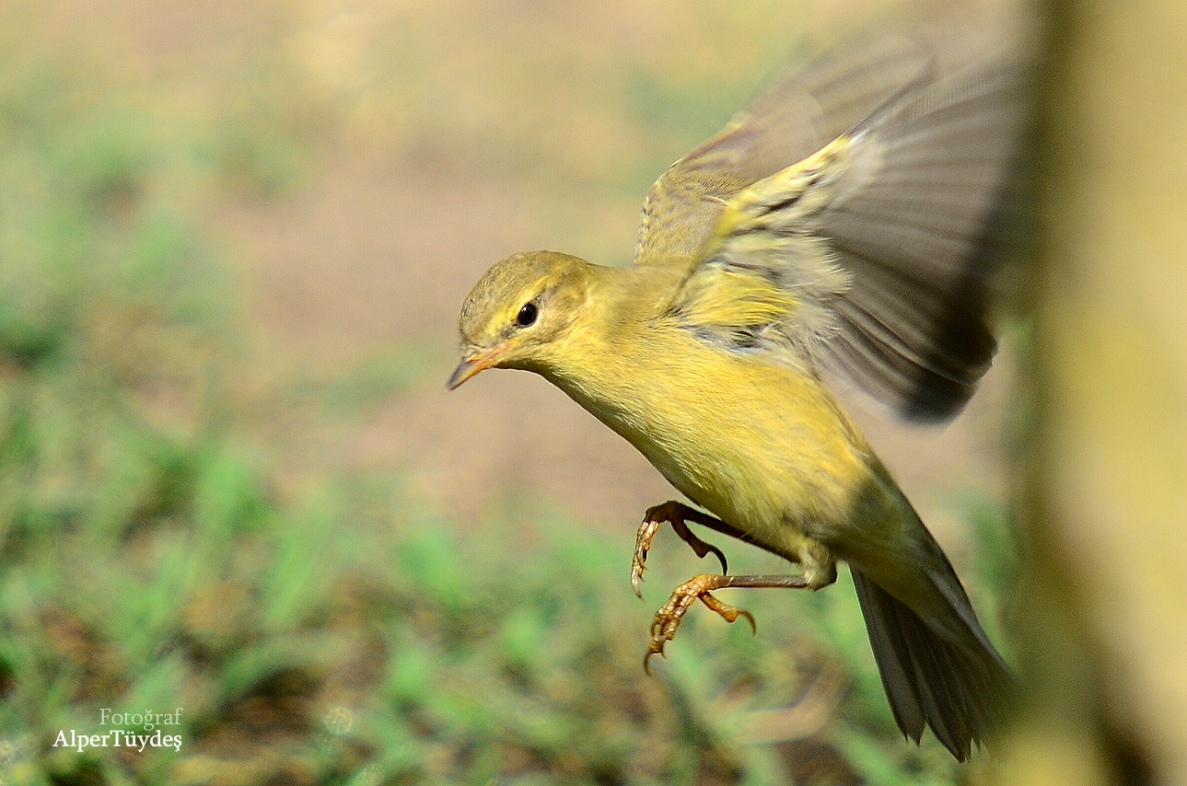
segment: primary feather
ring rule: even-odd
[[[678,161],[655,182],[645,200],[634,259],[638,265],[696,256],[704,249],[727,202],[743,189],[806,158],[862,120],[895,95],[926,78],[935,58],[927,45],[915,37],[896,34],[821,58],[763,91],[719,133]]]
[[[653,188],[644,209],[636,262],[648,265],[688,255],[691,273],[672,300],[672,312],[688,315],[688,326],[707,341],[738,349],[765,349],[788,362],[820,365],[908,417],[929,420],[949,418],[961,409],[988,367],[996,346],[986,324],[986,305],[1002,226],[1000,212],[1021,116],[1017,59],[990,60],[941,75],[922,42],[892,39],[855,64],[831,60],[767,94],[710,142],[672,167]],[[701,301],[723,275],[748,275],[784,292],[785,308],[762,316],[745,308],[754,321],[740,328],[742,312],[705,308]],[[867,69],[879,69],[871,85]]]

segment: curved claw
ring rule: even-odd
[[[702,543],[706,549],[706,553],[698,556],[704,557],[709,553],[713,554],[718,558],[721,565],[721,571],[724,575],[729,573],[727,560],[723,552],[717,547],[702,541]]]
[[[752,630],[752,636],[757,636],[757,627],[755,619],[751,613],[744,609],[737,609],[738,614],[747,620]]]
[[[649,663],[650,659],[653,655],[658,654],[666,659],[666,654],[664,653],[662,647],[657,651],[649,650],[645,655],[643,659],[643,665],[644,671],[647,676],[652,676]]]
[[[676,534],[691,548],[698,557],[703,558],[712,553],[717,557],[722,567],[722,574],[728,574],[728,564],[724,553],[717,547],[702,540],[690,530],[683,518],[678,516],[671,516],[670,511],[663,511],[669,514],[668,520]]]

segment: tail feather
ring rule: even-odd
[[[981,746],[1002,726],[1014,680],[976,621],[966,597],[955,616],[973,627],[955,641],[937,632],[912,609],[885,591],[855,567],[851,571],[883,685],[896,721],[904,735],[918,742],[926,725],[960,762],[969,757],[973,744]]]

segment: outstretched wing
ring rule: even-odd
[[[961,408],[988,367],[996,346],[986,324],[986,305],[1008,174],[1022,117],[1019,63],[1001,59],[938,76],[924,69],[899,79],[900,86],[859,120],[800,161],[734,191],[726,198],[687,278],[670,303],[670,313],[703,338],[735,350],[767,350],[794,362],[822,365],[910,418],[928,420],[949,418]]]
[[[827,56],[764,91],[733,118],[722,131],[670,167],[652,187],[644,203],[635,255],[636,264],[697,255],[709,240],[726,203],[745,188],[780,171],[814,153],[895,96],[926,80],[934,59],[930,47],[913,37],[889,36],[865,46]]]

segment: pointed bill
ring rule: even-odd
[[[461,361],[448,380],[446,386],[448,390],[454,390],[466,381],[480,372],[496,364],[505,347],[501,346],[490,350],[473,352]]]

